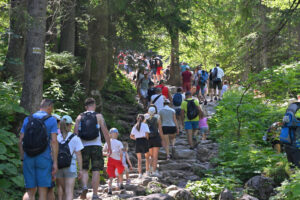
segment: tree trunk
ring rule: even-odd
[[[261,55],[261,59],[260,65],[262,65],[258,68],[258,72],[259,72],[264,69],[262,68],[267,68],[268,66],[268,54],[267,56],[268,50],[268,41],[267,35],[268,31],[267,22],[268,24],[266,14],[267,14],[267,10],[266,6],[262,4],[262,1],[259,6],[260,6],[259,12],[260,11],[261,24],[262,44],[261,42],[262,48],[262,49],[260,53]]]
[[[76,0],[67,0],[63,1],[63,10],[64,15],[62,21],[61,28],[60,47],[60,52],[66,51],[69,52],[74,55],[75,47],[75,16]]]
[[[24,75],[24,58],[25,50],[26,30],[26,26],[25,20],[26,18],[27,0],[11,0],[10,24],[10,31],[8,49],[6,57],[4,64],[4,69],[5,69],[4,73],[6,78],[11,76],[17,80],[23,81]]]
[[[40,103],[42,99],[43,87],[43,70],[45,58],[45,45],[46,23],[46,16],[47,0],[28,0],[28,13],[30,19],[27,28],[26,50],[25,57],[25,69],[23,87],[21,100],[21,104],[25,109],[31,113],[35,112],[39,107]]]
[[[178,28],[175,28],[173,27],[169,29],[169,33],[171,38],[171,64],[170,75],[170,79],[168,80],[168,84],[176,86],[181,86],[180,65],[179,67],[179,32]]]

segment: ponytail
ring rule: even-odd
[[[144,115],[143,114],[139,114],[137,118],[137,121],[136,128],[139,132],[140,131],[141,125],[141,124],[144,120]]]
[[[62,119],[60,123],[60,130],[62,134],[63,135],[67,134],[70,130],[71,128],[67,122],[66,123],[66,119]]]

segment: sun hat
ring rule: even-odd
[[[73,122],[71,117],[69,115],[65,115],[61,118],[62,122],[63,120],[68,124],[72,124],[72,122]]]

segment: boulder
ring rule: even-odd
[[[196,151],[189,149],[181,149],[175,148],[174,158],[177,159],[195,159],[196,157]]]
[[[134,191],[136,195],[145,195],[146,193],[146,188],[142,186],[138,185],[126,185],[125,188],[127,191]]]
[[[167,155],[165,150],[161,148],[158,155],[158,159],[161,160],[166,160],[167,156]]]
[[[169,193],[171,191],[178,190],[178,187],[175,185],[170,185],[170,186],[166,188],[166,192]]]
[[[247,194],[245,194],[238,200],[260,200],[255,197],[251,196]]]
[[[206,162],[210,161],[210,160],[218,155],[218,149],[217,149],[218,147],[213,144],[209,144],[207,145],[198,145],[197,150],[197,159],[202,162]]]
[[[188,190],[182,189],[178,190],[170,191],[168,194],[174,198],[176,200],[193,200],[193,198],[191,194]]]
[[[170,161],[169,163],[159,166],[159,169],[163,171],[172,169],[175,170],[188,170],[192,169],[193,164],[192,166],[192,164],[187,162],[186,163],[182,163],[178,164],[180,163]]]
[[[162,187],[161,183],[160,183],[156,181],[152,181],[148,183],[147,188],[148,192],[151,193],[161,193],[162,191]]]
[[[235,200],[235,199],[231,191],[227,189],[226,189],[222,191],[219,197],[219,200]]]
[[[258,199],[265,200],[269,199],[274,190],[274,185],[275,185],[274,181],[270,178],[269,178],[262,176],[256,176],[247,181],[245,185],[245,189],[247,190],[247,194],[248,193],[258,198]]]

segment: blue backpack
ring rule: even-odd
[[[296,102],[291,104],[286,111],[286,113],[283,119],[283,125],[281,131],[281,133],[279,137],[281,142],[285,144],[287,144],[300,148],[300,119],[297,119],[295,115],[300,108],[300,102]]]
[[[173,98],[173,105],[176,106],[181,106],[182,100],[182,95],[180,93],[176,93]]]
[[[199,79],[199,85],[201,85],[205,84],[208,78],[209,77],[207,72],[202,70],[201,73],[201,75]]]

